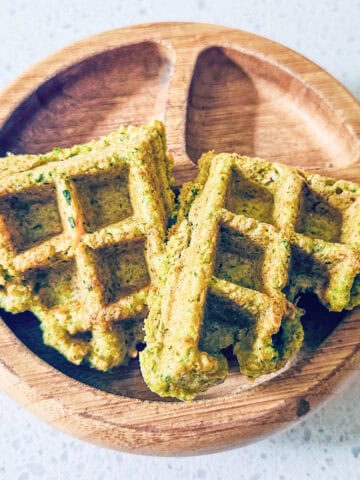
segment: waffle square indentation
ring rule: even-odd
[[[262,289],[262,268],[264,260],[264,250],[261,246],[257,244],[247,236],[238,232],[232,230],[228,228],[221,227],[218,249],[216,260],[215,275],[220,278],[243,287],[261,291]]]
[[[105,303],[109,304],[146,286],[150,283],[150,279],[144,253],[144,243],[140,241],[136,242],[131,242],[118,245],[101,248],[95,254],[97,266],[103,289],[103,299]]]
[[[235,168],[231,175],[228,188],[226,202],[226,208],[233,213],[242,215],[267,223],[272,223],[273,219],[274,198],[271,192],[258,183],[247,178]]]
[[[121,172],[91,175],[74,179],[79,195],[80,201],[85,219],[85,228],[88,232],[92,232],[98,229],[123,220],[131,216],[133,213],[129,192],[129,173],[128,169],[123,168]]]
[[[296,229],[298,233],[302,233],[310,237],[324,240],[330,242],[339,242],[341,235],[341,229],[343,221],[341,212],[333,206],[323,197],[314,191],[306,184],[303,189],[303,195],[300,215],[298,220],[297,229]]]
[[[18,254],[56,235],[61,233],[63,229],[57,205],[55,187],[51,185],[36,187],[6,197],[0,201],[0,212],[3,216],[12,241]]]
[[[77,282],[77,274],[75,260],[70,260],[68,261],[63,261],[49,267],[36,269],[27,273],[27,280],[32,286],[34,294],[38,294],[43,304],[49,308],[72,303],[80,298]]]

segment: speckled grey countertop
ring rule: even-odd
[[[0,480],[65,479],[69,480],[118,479],[189,479],[300,480],[304,479],[351,480],[360,479],[360,374],[356,373],[338,394],[316,413],[290,430],[244,448],[207,456],[184,458],[166,458],[142,457],[110,451],[75,440],[42,423],[0,392]],[[78,39],[101,31],[136,23],[171,20],[198,21],[223,24],[255,32],[280,42],[302,53],[321,65],[336,77],[356,96],[360,98],[360,2],[356,0],[297,0],[239,0],[157,1],[87,0],[31,0],[0,0],[0,87],[4,86],[25,69],[48,54]]]

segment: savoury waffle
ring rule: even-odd
[[[282,291],[288,283],[288,272],[290,256],[290,244],[274,225],[267,223],[266,219],[247,216],[243,212],[233,211],[234,198],[231,184],[235,169],[241,169],[241,156],[222,154],[215,157],[211,152],[201,159],[199,177],[194,184],[186,186],[180,200],[182,205],[178,214],[178,220],[169,243],[173,245],[163,268],[162,283],[145,323],[147,348],[140,354],[141,368],[145,381],[151,389],[162,396],[174,396],[184,400],[189,400],[212,385],[223,381],[227,374],[228,366],[225,357],[218,351],[201,351],[203,322],[207,309],[214,305],[231,305],[232,312],[240,321],[234,347],[242,372],[251,377],[277,370],[302,343],[303,333],[300,321],[301,311],[288,301]],[[213,345],[205,332],[208,348]]]
[[[219,154],[211,152],[201,157],[199,175],[195,182],[184,185],[181,193],[177,222],[172,230],[175,243],[185,236],[182,252],[171,266],[168,261],[168,280],[146,322],[148,348],[142,354],[142,369],[148,385],[161,395],[173,395],[183,399],[191,399],[194,395],[226,377],[226,367],[218,351],[232,344],[242,372],[251,377],[276,370],[299,349],[303,339],[303,332],[300,320],[302,312],[293,305],[301,293],[313,292],[328,310],[339,311],[352,308],[360,303],[360,233],[353,226],[360,221],[360,188],[356,183],[306,173],[284,165],[232,154]],[[232,318],[232,322],[219,324],[208,321],[214,313],[226,319]],[[216,357],[208,353],[217,352]]]
[[[227,204],[230,211],[274,226],[291,245],[291,257],[289,279],[286,289],[286,295],[290,301],[294,301],[302,292],[311,292],[316,294],[322,304],[331,311],[339,311],[352,308],[360,303],[360,231],[353,226],[360,222],[360,186],[352,182],[334,179],[304,172],[278,163],[273,163],[257,158],[226,154],[223,161],[236,162],[229,185]],[[203,156],[201,174],[196,185],[192,189],[201,190],[215,155],[211,152]]]
[[[56,149],[45,155],[10,155],[0,161],[0,259],[1,271],[0,306],[13,313],[30,310],[40,319],[45,343],[57,349],[71,362],[78,364],[85,360],[101,371],[123,363],[134,352],[137,340],[142,337],[141,319],[146,315],[148,293],[158,284],[158,266],[162,261],[167,222],[173,207],[173,195],[169,185],[170,175],[169,160],[166,154],[164,126],[156,120],[146,127],[124,127],[97,141],[67,149]]]

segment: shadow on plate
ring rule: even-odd
[[[137,359],[130,360],[129,365],[116,368],[109,372],[99,372],[85,365],[77,366],[73,365],[53,349],[43,344],[41,331],[39,322],[35,316],[28,312],[15,315],[10,314],[4,311],[0,311],[0,315],[11,330],[30,350],[59,371],[79,381],[96,388],[107,392],[143,400],[177,401],[173,399],[161,399],[148,389],[142,378]],[[305,331],[305,341],[302,351],[302,358],[311,356],[313,352],[317,349],[336,327],[345,315],[344,313],[329,313],[318,301],[314,295],[305,295],[298,305],[308,311],[303,318],[303,323]],[[211,389],[199,398],[208,399],[228,394],[235,390],[252,388],[260,382],[248,382],[245,377],[239,374],[238,366],[235,358],[232,354],[232,349],[228,348],[223,352],[228,359],[230,366],[230,373],[225,383]],[[286,376],[286,370],[279,374]]]

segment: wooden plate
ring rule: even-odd
[[[0,95],[0,136],[1,152],[44,152],[56,146],[65,146],[89,140],[114,129],[121,123],[142,123],[154,117],[166,121],[169,148],[176,158],[175,177],[178,184],[195,176],[197,158],[202,151],[210,149],[241,152],[360,181],[360,170],[356,164],[360,157],[360,108],[355,99],[327,73],[300,55],[278,44],[252,34],[217,26],[183,23],[164,23],[139,26],[107,32],[69,46],[29,70]],[[212,389],[191,404],[161,400],[150,392],[144,384],[136,362],[106,374],[70,365],[54,351],[43,346],[37,320],[28,314],[13,316],[4,313],[0,328],[0,382],[4,390],[33,412],[57,427],[82,439],[131,452],[154,454],[185,454],[209,452],[248,443],[286,426],[311,410],[333,392],[344,376],[356,367],[360,359],[360,322],[358,310],[345,314],[329,314],[310,297],[303,301],[308,311],[305,319],[306,343],[295,361],[279,374],[250,383],[242,377],[234,365],[225,383]]]

